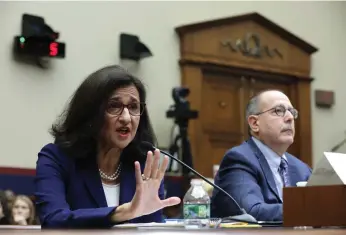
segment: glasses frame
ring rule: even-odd
[[[279,106],[276,106],[267,110],[254,114],[258,116],[267,112],[269,112],[273,110],[275,110],[275,114],[280,117],[284,117],[285,116],[287,111],[289,111],[292,115],[294,119],[297,119],[298,118],[298,114],[299,114],[298,110],[294,108],[287,108],[282,105],[277,105]],[[278,112],[277,108],[279,108],[279,107],[284,109],[285,111],[282,115],[278,114]]]
[[[109,107],[108,108],[109,104],[107,104],[106,112],[111,115],[114,116],[121,116],[125,108],[125,106],[128,110],[130,115],[133,116],[141,116],[143,114],[146,107],[146,103],[144,102],[133,102],[129,104],[126,105],[121,102],[117,102],[122,104],[122,108],[119,114],[114,114],[110,112],[109,111],[110,108]],[[141,109],[140,112],[140,114],[132,114],[129,108],[130,105],[134,105],[132,104],[139,104]]]

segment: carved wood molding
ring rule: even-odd
[[[246,56],[257,58],[261,58],[265,56],[272,58],[276,56],[277,56],[282,59],[283,55],[280,51],[280,50],[276,48],[272,48],[271,49],[269,45],[262,45],[261,40],[259,35],[254,33],[247,33],[244,38],[228,39],[223,40],[220,42],[222,46],[231,49],[229,50],[236,53],[239,52]],[[253,44],[253,46],[250,45]]]
[[[180,38],[180,45],[181,60],[197,63],[211,63],[223,66],[230,66],[242,68],[249,68],[261,71],[286,74],[301,77],[309,77],[311,69],[311,54],[317,51],[315,47],[301,39],[262,16],[256,13],[245,15],[187,25],[176,28]]]
[[[180,37],[186,33],[194,31],[216,27],[219,27],[223,25],[227,25],[238,24],[242,22],[249,21],[253,21],[259,24],[275,33],[289,41],[292,44],[300,48],[308,54],[312,54],[318,51],[318,48],[301,39],[292,33],[288,31],[272,21],[256,12],[235,16],[219,19],[192,24],[185,25],[175,28],[175,30],[179,35]]]
[[[313,77],[301,75],[293,76],[295,75],[276,72],[261,71],[253,69],[248,68],[244,68],[226,65],[222,65],[215,63],[202,62],[193,60],[180,59],[179,62],[180,66],[186,66],[184,65],[191,66],[195,66],[199,68],[203,67],[202,68],[203,71],[210,71],[215,72],[214,70],[220,71],[224,70],[228,75],[231,71],[231,73],[241,78],[241,76],[255,76],[256,78],[263,79],[268,79],[284,81],[287,80],[287,82],[291,82],[294,80],[311,83],[314,79]],[[279,76],[282,75],[284,76]]]

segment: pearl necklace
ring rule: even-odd
[[[121,163],[119,163],[119,165],[117,169],[112,175],[108,175],[105,173],[99,168],[99,172],[102,179],[108,180],[110,181],[114,181],[120,176],[121,170]]]

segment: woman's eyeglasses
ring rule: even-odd
[[[146,104],[141,102],[134,102],[126,105],[121,102],[113,101],[111,102],[109,102],[107,106],[106,112],[112,115],[117,116],[121,115],[125,107],[127,108],[131,116],[139,116],[143,114]]]

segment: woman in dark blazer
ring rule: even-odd
[[[55,139],[54,143],[46,144],[38,154],[35,183],[36,187],[36,207],[40,220],[42,228],[106,228],[121,223],[162,222],[162,208],[180,203],[180,199],[176,197],[164,199],[163,179],[168,162],[167,157],[159,164],[160,155],[158,149],[153,152],[145,152],[139,148],[141,141],[145,141],[155,144],[155,139],[145,102],[146,98],[146,93],[142,82],[118,66],[110,66],[101,69],[88,76],[77,89],[68,106],[56,123],[52,127],[51,132]]]

